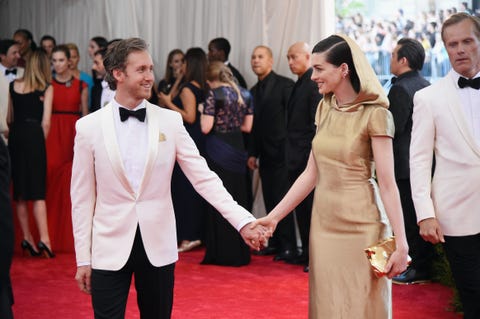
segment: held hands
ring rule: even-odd
[[[252,225],[256,222],[251,222],[243,227],[240,231],[240,234],[248,246],[257,251],[266,246],[269,237],[271,237],[271,233],[264,227],[260,225]]]
[[[262,227],[266,230],[265,235],[269,237],[268,238],[272,237],[278,223],[278,222],[268,215],[266,216],[258,219],[250,224],[250,228],[252,229],[256,227]]]
[[[89,265],[85,266],[79,266],[76,273],[75,278],[76,281],[80,290],[88,294],[91,294],[91,267],[92,266]]]
[[[443,232],[436,218],[428,218],[419,222],[420,234],[424,240],[433,244],[436,244],[440,242],[444,243],[445,242]]]

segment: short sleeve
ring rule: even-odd
[[[215,96],[213,90],[209,90],[205,102],[204,107],[203,114],[208,115],[215,116]]]
[[[369,118],[368,125],[368,132],[369,136],[387,136],[393,138],[395,131],[394,123],[392,114],[389,110],[383,107],[375,107],[371,113]]]

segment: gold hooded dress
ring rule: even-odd
[[[388,109],[388,100],[374,72],[363,53],[355,42],[346,36],[340,36],[346,40],[352,52],[354,64],[360,80],[360,92],[355,101],[345,106],[338,106],[334,94],[327,94],[319,104],[316,117],[317,132],[312,142],[312,150],[318,170],[318,180],[315,192],[312,213],[310,241],[309,318],[338,319],[382,319],[391,317],[391,283],[386,277],[378,278],[374,275],[363,249],[388,235],[389,227],[379,201],[376,185],[372,177],[374,173],[371,138],[375,136],[387,136],[393,138],[394,132],[393,118]]]

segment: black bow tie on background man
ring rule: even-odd
[[[5,69],[5,76],[9,75],[11,72],[11,74],[15,74],[16,76],[17,72],[17,69],[15,68],[11,69]]]
[[[120,114],[120,118],[122,122],[126,121],[130,116],[137,118],[139,121],[143,122],[145,121],[146,113],[146,108],[142,108],[138,110],[135,111],[120,107],[119,110]]]
[[[478,90],[479,88],[480,90],[480,77],[475,78],[471,79],[463,78],[465,77],[460,77],[458,80],[458,84],[460,88],[470,87]]]

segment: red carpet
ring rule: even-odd
[[[248,266],[237,268],[199,265],[204,252],[200,250],[181,254],[176,269],[176,277],[173,319],[243,319],[247,318],[266,319],[307,319],[308,293],[308,275],[302,272],[301,267],[272,261],[271,257],[253,256],[252,263]],[[56,259],[30,258],[15,256],[12,268],[12,281],[15,297],[14,313],[16,319],[93,319],[89,297],[79,291],[74,280],[75,266],[73,254],[58,254]],[[426,284],[428,285],[394,286],[393,302],[394,319],[420,318],[425,319],[457,319],[462,317],[448,311],[451,290],[438,284]],[[134,288],[132,288],[127,308],[126,318],[139,318]]]

